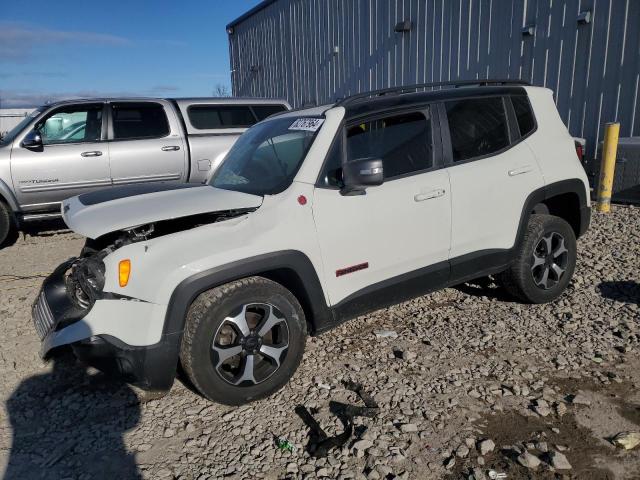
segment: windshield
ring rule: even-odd
[[[313,117],[298,118],[294,117],[274,118],[256,125],[245,132],[237,141],[228,153],[221,165],[210,181],[210,185],[218,188],[259,195],[268,195],[282,192],[290,185],[315,137],[317,131],[325,120],[321,118]]]
[[[46,107],[41,107],[36,109],[25,117],[23,120],[0,139],[0,144],[7,144],[11,143],[18,134],[23,130],[26,125],[32,121],[35,117],[39,116]]]

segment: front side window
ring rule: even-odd
[[[8,144],[12,142],[22,131],[28,124],[32,122],[34,118],[40,115],[46,108],[46,106],[43,106],[36,109],[26,116],[20,123],[10,130],[3,136],[0,135],[0,144]]]
[[[70,143],[95,142],[101,140],[102,126],[102,116],[103,108],[102,104],[92,104],[90,105],[79,105],[66,107],[56,110],[35,125],[35,129],[38,130],[42,137],[43,144],[48,145]]]
[[[366,122],[348,127],[346,137],[347,161],[351,161],[366,158],[379,158],[383,160],[384,178],[390,178],[431,168],[433,164],[433,157],[432,140],[430,119],[421,112],[415,112],[390,116]]]
[[[534,130],[535,124],[534,116],[528,98],[523,95],[514,96],[511,97],[511,98],[516,116],[519,129],[521,136],[524,137]]]
[[[269,195],[282,192],[290,185],[315,137],[324,119],[318,118],[303,118],[287,117],[285,118],[276,118],[254,126],[241,135],[228,153],[223,162],[210,181],[210,185],[219,188],[258,195]]]
[[[187,110],[189,120],[194,128],[203,130],[210,129],[233,128],[247,128],[257,123],[249,106],[204,105],[192,105]]]
[[[507,119],[503,99],[499,97],[469,99],[445,102],[451,139],[452,153],[454,162],[462,161],[484,156],[500,151],[509,145]]]
[[[115,103],[111,104],[113,131],[113,138],[117,140],[131,139],[160,138],[168,135],[170,130],[168,120],[164,108],[160,104],[148,102],[138,103],[126,102],[124,103]]]

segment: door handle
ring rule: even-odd
[[[442,196],[446,193],[444,189],[437,189],[426,193],[422,193],[414,195],[414,201],[419,202],[424,201],[430,199],[437,198]]]
[[[178,146],[164,146],[160,149],[163,151],[176,151],[180,149],[180,147]]]
[[[514,176],[524,174],[532,171],[533,167],[530,165],[526,165],[512,170],[507,171],[509,176]]]
[[[99,151],[88,151],[86,152],[82,152],[81,155],[83,157],[94,157],[101,156],[103,152]]]

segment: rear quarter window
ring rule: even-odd
[[[536,125],[534,116],[528,97],[523,95],[511,96],[512,102],[516,116],[520,134],[523,137],[527,136],[534,130]]]

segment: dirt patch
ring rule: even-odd
[[[573,415],[568,414],[551,422],[537,416],[525,416],[515,412],[506,412],[502,414],[485,416],[479,422],[486,438],[492,438],[496,445],[495,451],[485,457],[486,465],[485,470],[491,469],[507,474],[507,479],[573,479],[612,480],[616,478],[612,472],[595,464],[594,459],[612,454],[611,450],[601,444],[588,429],[578,424]],[[553,472],[548,465],[548,453],[538,448],[546,442],[548,450],[561,450],[574,468],[568,473]],[[528,448],[529,452],[539,457],[543,462],[535,471],[519,465],[516,460],[519,454],[513,447],[521,449],[527,446],[535,448]],[[462,474],[466,471],[462,469],[458,472]],[[558,432],[551,429],[556,428]]]

